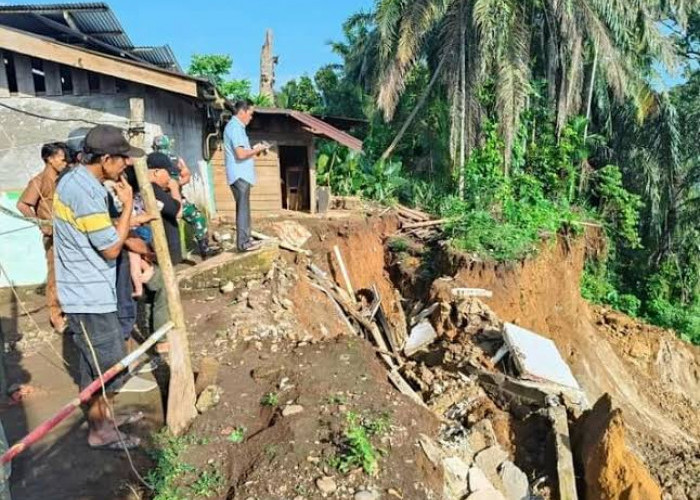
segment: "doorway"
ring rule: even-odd
[[[279,145],[279,152],[280,170],[282,190],[282,205],[284,209],[299,211],[310,211],[309,171],[308,158],[308,151],[307,146],[285,146]]]

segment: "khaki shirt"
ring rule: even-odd
[[[36,214],[39,219],[46,220],[53,220],[53,200],[58,172],[50,167],[46,167],[43,171],[31,179],[21,196],[20,201],[34,208]]]

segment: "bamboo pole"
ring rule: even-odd
[[[146,158],[139,158],[133,163],[141,195],[148,213],[157,214],[157,218],[151,224],[154,248],[163,279],[170,317],[175,326],[168,336],[170,347],[169,355],[170,375],[166,420],[168,428],[175,434],[181,433],[197,415],[195,404],[196,397],[183,309],[181,303],[177,278],[170,257],[163,222],[158,209],[154,192],[148,177]],[[131,144],[143,149],[145,140],[144,118],[145,114],[143,98],[130,98],[131,124]]]
[[[9,449],[0,457],[0,466],[12,461],[18,455],[43,438],[78,408],[83,404],[87,403],[97,391],[101,390],[102,384],[106,384],[147,351],[161,338],[173,328],[173,322],[168,322],[159,329],[134,351],[103,373],[102,378],[97,378],[74,399],[69,402],[54,415],[37,427]]]

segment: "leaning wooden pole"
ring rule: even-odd
[[[170,365],[170,376],[166,417],[166,423],[172,433],[178,434],[184,431],[197,414],[195,406],[196,395],[185,322],[176,276],[170,257],[163,222],[158,209],[154,192],[148,177],[146,158],[135,159],[134,167],[139,187],[147,212],[159,215],[151,224],[154,248],[162,274],[170,318],[176,327],[168,333]],[[140,98],[130,98],[131,124],[131,144],[143,149],[145,140],[144,115],[144,100]]]

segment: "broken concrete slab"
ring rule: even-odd
[[[282,242],[294,247],[300,248],[311,238],[312,234],[309,230],[297,222],[289,220],[285,221],[278,221],[270,224],[270,232],[282,241]]]
[[[506,460],[499,467],[498,473],[503,485],[503,493],[508,500],[528,500],[529,496],[529,483],[527,477],[513,462]]]
[[[409,357],[430,344],[437,339],[437,333],[429,321],[423,320],[411,329],[411,332],[404,347],[404,354]]]
[[[183,270],[177,273],[178,282],[181,288],[195,290],[217,288],[230,281],[234,283],[241,280],[254,278],[269,273],[273,263],[280,255],[280,251],[277,245],[266,245],[254,252],[240,253],[225,252],[192,267]]]
[[[453,288],[451,291],[452,296],[456,299],[459,300],[465,299],[473,297],[493,298],[493,292],[489,290],[478,288]]]
[[[564,360],[558,350],[555,343],[551,340],[511,323],[505,323],[504,328],[504,338],[516,366],[522,378],[538,382],[548,382],[579,390],[581,389],[569,366]]]

